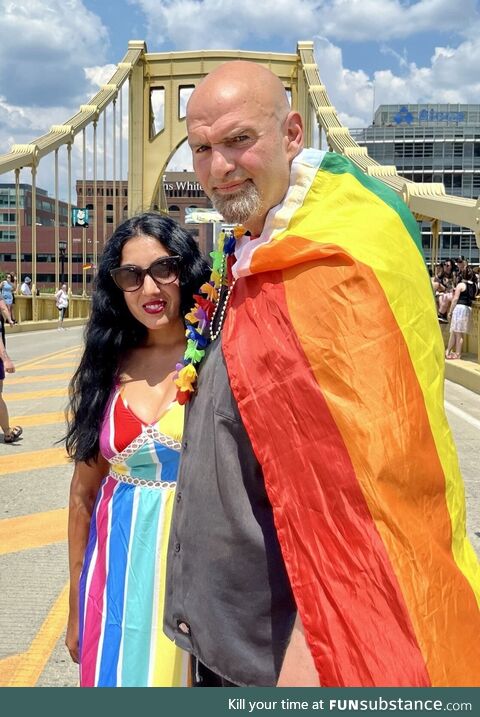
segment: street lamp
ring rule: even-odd
[[[67,242],[63,241],[59,241],[59,253],[61,265],[61,284],[65,283],[65,261],[67,245]]]

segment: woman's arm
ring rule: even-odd
[[[15,367],[13,362],[8,355],[6,349],[5,345],[0,334],[0,358],[2,359],[4,366],[6,372],[11,373],[15,373]]]
[[[108,472],[108,463],[103,457],[99,457],[90,464],[80,462],[76,464],[70,487],[69,514],[68,523],[68,545],[70,578],[69,611],[66,639],[66,645],[74,662],[79,662],[78,645],[78,631],[79,627],[78,598],[79,580],[88,538],[91,518],[95,502],[101,482]]]
[[[11,318],[6,304],[4,299],[0,295],[0,311],[4,319],[8,324],[13,325],[14,322],[13,322]]]

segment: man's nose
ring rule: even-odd
[[[218,179],[222,178],[231,172],[235,168],[235,164],[224,149],[212,149],[210,173],[213,177]]]

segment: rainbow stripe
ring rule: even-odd
[[[466,536],[464,490],[454,446],[443,408],[444,356],[430,282],[419,247],[417,223],[401,200],[383,184],[361,173],[344,157],[309,150],[293,162],[293,181],[282,206],[269,214],[262,237],[241,244],[233,273],[246,279],[236,283],[222,339],[232,390],[262,468],[292,586],[322,686],[480,686],[480,565]]]

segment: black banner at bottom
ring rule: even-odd
[[[480,715],[480,688],[365,688],[284,688],[280,689],[262,688],[212,688],[90,689],[68,688],[2,688],[0,692],[0,712],[7,717],[29,715],[39,712],[52,717],[59,715],[70,717],[104,714],[119,717],[151,717],[155,715],[182,717],[195,717],[200,714],[215,717],[292,717],[330,715],[439,715],[460,714]]]

